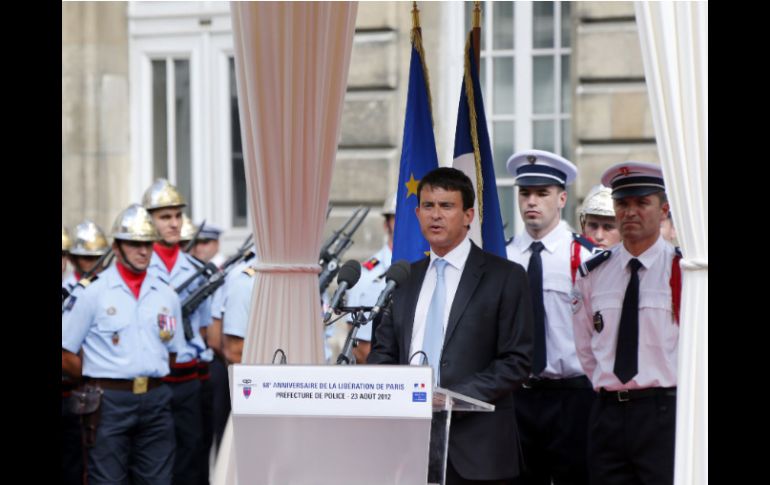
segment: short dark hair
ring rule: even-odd
[[[461,171],[457,169],[449,167],[439,167],[426,174],[419,182],[417,190],[418,206],[420,202],[420,195],[423,187],[428,186],[435,188],[440,188],[449,191],[460,191],[463,202],[463,210],[471,209],[474,205],[475,199],[475,192],[470,178]]]

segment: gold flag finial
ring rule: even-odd
[[[481,24],[481,13],[480,2],[481,1],[477,0],[473,2],[475,5],[473,10],[472,27],[475,28],[480,28]]]
[[[419,10],[417,6],[417,2],[413,1],[412,17],[413,23],[413,29],[421,28],[420,27],[419,14]]]

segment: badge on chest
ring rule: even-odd
[[[593,324],[594,328],[598,334],[599,333],[603,331],[604,325],[603,317],[599,311],[598,311],[594,314],[593,319]]]
[[[163,308],[157,317],[158,324],[159,330],[159,336],[163,342],[167,342],[172,339],[175,333],[176,327],[176,320],[174,316],[169,313],[167,308]]]

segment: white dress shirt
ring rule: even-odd
[[[428,311],[437,281],[437,273],[433,262],[440,258],[431,249],[430,256],[430,263],[420,291],[416,307],[410,350],[410,357],[416,352],[423,349],[423,342]],[[442,258],[448,262],[445,268],[444,275],[446,294],[446,301],[443,321],[444,335],[446,332],[450,312],[463,270],[471,249],[471,241],[467,236],[461,243]],[[418,365],[422,363],[422,358],[412,358],[411,364]]]
[[[619,324],[626,288],[630,279],[629,262],[633,257],[621,243],[611,248],[611,257],[576,283],[581,296],[573,318],[578,356],[595,389],[603,387],[608,390],[636,389],[654,387],[673,387],[677,385],[677,353],[679,330],[672,311],[672,296],[670,280],[675,248],[661,237],[647,250],[636,258],[644,265],[639,270],[639,341],[638,374],[624,385],[613,372]],[[594,325],[595,319],[603,323]]]
[[[544,246],[541,256],[543,269],[543,300],[545,309],[546,367],[538,377],[557,379],[576,377],[585,374],[576,353],[572,322],[572,310],[573,288],[571,272],[572,233],[567,225],[561,223],[540,241]],[[507,248],[507,257],[527,269],[532,252],[530,246],[535,240],[526,232],[517,236]],[[592,257],[591,252],[581,246],[581,262],[585,262]]]

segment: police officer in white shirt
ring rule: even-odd
[[[681,277],[678,251],[660,236],[660,224],[669,211],[661,168],[653,163],[626,162],[610,167],[602,177],[603,184],[611,187],[616,217],[623,242],[586,262],[581,270],[587,275],[577,282],[579,293],[573,319],[578,356],[585,371],[599,395],[590,415],[588,458],[592,485],[641,483],[672,484],[673,480],[677,371],[677,351],[679,331],[678,312],[681,295]]]
[[[587,419],[595,396],[577,358],[571,321],[573,290],[579,264],[591,257],[594,247],[588,240],[570,231],[567,223],[562,223],[560,213],[567,201],[566,186],[572,183],[578,170],[571,162],[556,154],[539,150],[526,150],[513,154],[507,162],[507,170],[514,176],[519,189],[518,204],[526,228],[507,248],[507,258],[527,268],[535,320],[535,340],[533,365],[528,383],[514,393],[517,419],[521,435],[525,471],[514,481],[518,484],[587,484],[588,474],[585,457],[587,442]]]
[[[355,286],[347,292],[347,299],[346,303],[348,307],[361,306],[374,306],[379,296],[386,287],[385,274],[391,264],[393,239],[395,220],[396,200],[397,194],[393,193],[384,203],[382,211],[387,240],[380,250],[362,264],[361,277]],[[356,335],[357,342],[352,351],[357,363],[365,363],[371,348],[372,332],[373,324],[370,322],[360,327]]]

